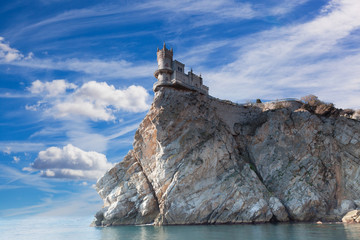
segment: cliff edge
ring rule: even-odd
[[[265,104],[239,105],[213,98],[195,91],[180,90],[169,87],[159,87],[150,110],[136,131],[133,148],[122,161],[109,170],[96,184],[97,191],[104,200],[104,206],[95,216],[94,225],[101,226],[132,224],[156,224],[160,225],[181,224],[204,224],[249,223],[276,221],[339,221],[347,211],[357,208],[360,204],[360,122],[340,115],[333,109],[320,114],[305,108],[298,100]]]

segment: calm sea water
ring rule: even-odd
[[[232,239],[251,240],[300,240],[325,239],[327,240],[360,239],[360,224],[324,224],[320,225],[316,224],[268,224],[246,225],[188,226],[167,226],[163,227],[143,226],[127,226],[100,228],[89,227],[92,218],[47,218],[36,218],[14,219],[0,219],[0,240],[11,240],[83,240],[120,240],[124,239],[149,240],[175,240],[182,239],[189,240],[194,239],[199,240],[224,239],[228,240]]]

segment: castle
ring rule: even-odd
[[[206,95],[208,95],[209,88],[203,84],[202,77],[197,75],[192,72],[192,68],[187,75],[184,71],[186,65],[176,60],[173,61],[173,49],[167,49],[164,42],[163,49],[157,49],[157,56],[158,68],[154,74],[158,81],[154,84],[153,89],[155,93],[159,87],[164,86],[172,87],[185,90],[196,91]]]

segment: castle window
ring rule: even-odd
[[[178,67],[178,71],[181,72],[182,72],[182,68]]]

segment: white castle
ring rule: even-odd
[[[167,49],[164,42],[163,49],[157,49],[157,56],[158,68],[154,74],[158,81],[154,84],[153,89],[156,92],[160,86],[165,86],[177,88],[186,90],[195,91],[208,95],[209,88],[203,84],[202,77],[197,75],[192,72],[192,68],[187,75],[184,71],[186,65],[176,60],[173,61],[173,49]]]

